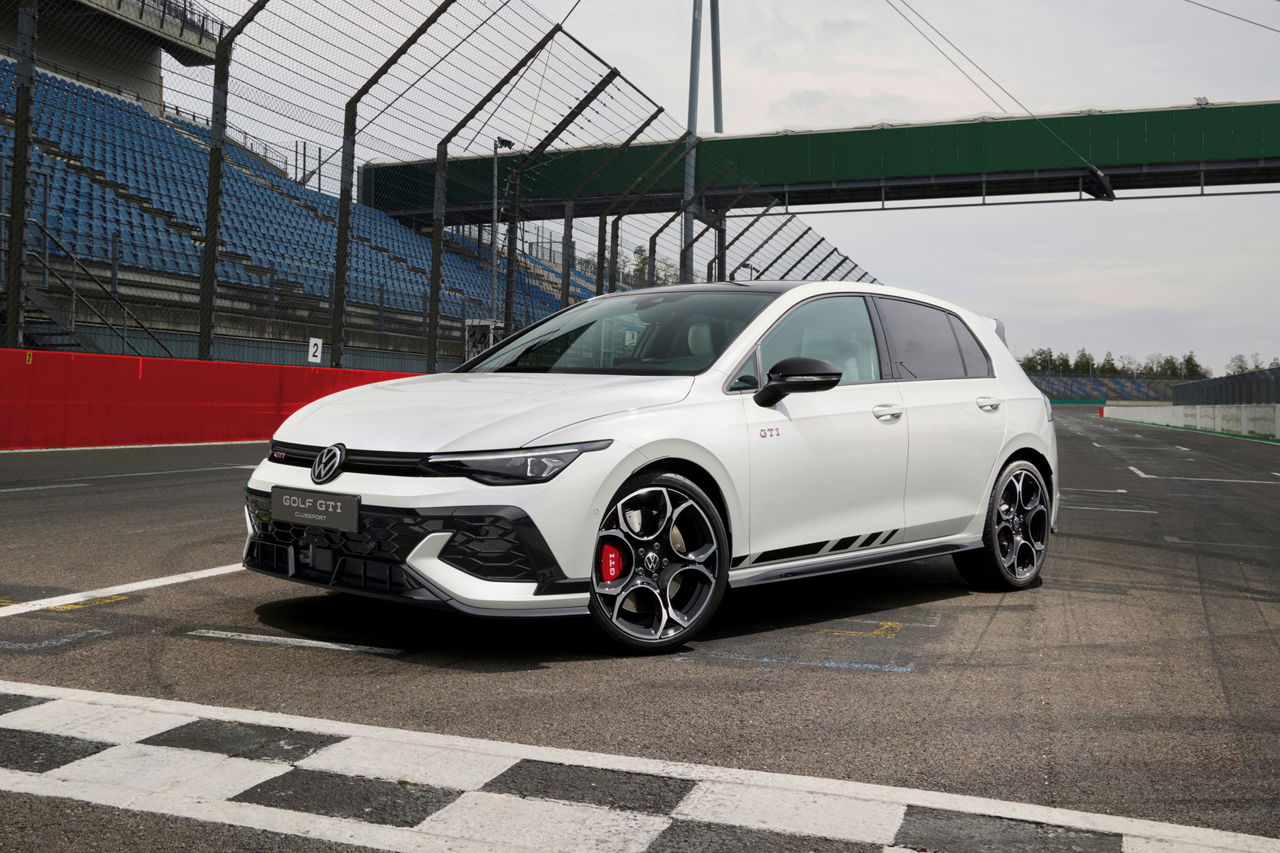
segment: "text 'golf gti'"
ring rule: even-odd
[[[1012,589],[1029,587],[1041,572],[1057,506],[1056,443],[1049,403],[1032,385],[1008,350],[994,321],[911,291],[822,282],[687,285],[593,298],[533,325],[450,373],[407,378],[349,389],[308,405],[284,422],[247,486],[246,568],[304,583],[492,617],[589,613],[610,637],[635,649],[677,648],[707,625],[729,586],[742,586],[949,554],[970,583]]]

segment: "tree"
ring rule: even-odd
[[[1252,368],[1248,359],[1242,354],[1234,354],[1228,361],[1226,368],[1226,376],[1237,375],[1249,372]]]
[[[1103,359],[1097,369],[1100,374],[1107,375],[1114,375],[1118,372],[1118,368],[1111,351],[1107,351]]]
[[[1158,375],[1165,377],[1178,377],[1182,375],[1182,361],[1171,355],[1163,358],[1159,365]]]
[[[1065,374],[1071,372],[1072,360],[1071,358],[1065,351],[1054,356],[1053,367],[1054,372],[1061,374]]]
[[[633,271],[633,275],[634,281],[638,284],[645,281],[647,276],[648,259],[648,255],[646,247],[638,245],[633,248],[633,256],[634,260]]]
[[[1086,349],[1080,348],[1071,366],[1071,370],[1078,374],[1092,374],[1094,371],[1095,363],[1094,358]]]
[[[1280,357],[1273,357],[1273,358],[1268,366],[1270,368],[1280,368]]]
[[[1118,361],[1117,365],[1121,373],[1128,375],[1134,375],[1140,370],[1140,364],[1134,356],[1126,354],[1121,356]]]
[[[1206,378],[1208,374],[1204,368],[1198,361],[1195,355],[1194,351],[1190,351],[1183,357],[1181,365],[1183,377],[1189,380],[1196,379]]]

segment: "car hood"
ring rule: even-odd
[[[608,376],[573,374],[457,373],[412,377],[356,387],[319,399],[296,412],[284,422],[274,437],[281,441],[317,446],[341,443],[352,449],[415,452],[486,450],[520,447],[535,442],[540,436],[582,421],[637,409],[673,403],[685,398],[692,387],[693,377]]]

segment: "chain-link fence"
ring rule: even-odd
[[[6,341],[8,345],[304,364],[320,342],[322,364],[401,370],[447,369],[492,340],[568,304],[609,290],[724,277],[874,279],[796,216],[777,216],[780,201],[755,187],[750,175],[700,149],[683,127],[608,62],[523,0],[447,0],[427,8],[410,0],[317,6],[297,0],[210,0],[204,3],[21,2],[0,12],[0,166],[3,170]],[[625,185],[581,166],[584,148],[614,163],[636,163]],[[432,181],[375,182],[380,164],[421,163]],[[554,205],[532,203],[535,188],[560,187]],[[689,160],[696,160],[694,187],[681,186]],[[695,216],[691,232],[680,221],[686,209]]]
[[[1183,383],[1173,386],[1172,396],[1174,405],[1280,404],[1280,368],[1267,368],[1234,375]]]

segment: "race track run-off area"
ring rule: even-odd
[[[1042,584],[1021,593],[972,593],[946,558],[731,592],[708,632],[673,655],[626,656],[609,647],[586,619],[489,622],[296,586],[240,570],[242,487],[264,444],[0,453],[0,850],[217,850],[1100,851],[1280,850],[1280,704],[1276,668],[1280,615],[1280,445],[1100,420],[1094,408],[1058,407],[1063,500]]]

